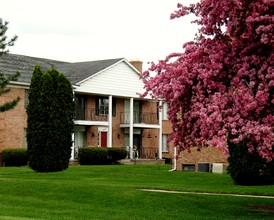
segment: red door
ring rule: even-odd
[[[106,146],[107,148],[107,132],[101,132],[101,147],[105,148]]]

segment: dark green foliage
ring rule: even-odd
[[[107,164],[108,162],[108,152],[107,148],[91,147],[84,147],[79,149],[79,161],[81,165],[92,165]]]
[[[100,165],[105,164],[113,164],[117,162],[119,160],[126,158],[127,154],[127,152],[125,149],[117,148],[108,148],[90,147],[79,148],[79,160],[80,164],[85,165],[96,165],[94,164]]]
[[[228,168],[228,172],[231,176],[235,184],[244,185],[267,185],[274,184],[274,161],[268,163],[258,155],[258,153],[256,150],[252,153],[249,152],[244,141],[238,144],[229,143],[229,150],[230,156],[228,159],[229,164]]]
[[[108,159],[110,163],[114,163],[119,160],[124,159],[126,158],[127,154],[127,153],[126,149],[120,148],[107,148],[108,152]]]
[[[26,166],[28,163],[28,159],[27,150],[24,148],[14,148],[12,149],[4,149],[2,152],[2,157],[4,165],[5,166]]]
[[[28,117],[27,139],[30,159],[29,164],[32,169],[41,172],[51,172],[62,171],[68,167],[71,151],[72,141],[71,136],[73,129],[74,106],[72,86],[65,76],[54,69],[48,71],[44,73],[41,70],[40,66],[36,66],[32,77],[29,95],[29,104],[27,109]]]
[[[4,22],[1,18],[0,21],[0,56],[8,52],[8,51],[6,48],[9,46],[13,46],[17,38],[17,36],[12,37],[14,38],[8,39],[6,35],[6,31],[8,30],[8,22]],[[20,73],[18,72],[12,75],[8,75],[1,72],[0,73],[0,96],[9,92],[10,92],[10,88],[6,88],[10,81],[16,81],[20,75]],[[11,101],[9,101],[0,106],[0,112],[4,112],[14,108],[20,100],[20,97],[17,97],[17,98]]]

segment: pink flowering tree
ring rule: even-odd
[[[266,163],[272,163],[274,156],[273,144],[274,140],[274,19],[274,1],[268,0],[201,0],[200,2],[186,6],[178,4],[178,10],[171,14],[171,19],[178,18],[195,13],[197,20],[192,22],[199,24],[199,30],[195,39],[183,45],[184,53],[172,53],[156,64],[152,62],[149,69],[142,74],[145,84],[146,91],[145,95],[150,95],[157,99],[161,99],[169,104],[169,118],[173,127],[173,132],[170,137],[178,147],[179,151],[188,150],[193,146],[213,146],[223,150],[229,156],[229,145],[244,143],[247,153],[255,153]]]

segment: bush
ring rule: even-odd
[[[79,149],[79,160],[80,164],[85,165],[94,165],[111,164],[115,163],[118,160],[124,159],[127,155],[127,151],[125,149],[117,148],[110,148],[90,147],[85,147]]]
[[[105,148],[93,147],[84,147],[79,149],[79,160],[80,164],[85,165],[94,165],[103,164],[107,164],[108,152],[109,151]]]
[[[3,161],[4,166],[25,166],[28,164],[28,160],[27,149],[23,148],[15,148],[11,149],[4,149],[2,153]]]
[[[110,163],[114,163],[119,160],[124,159],[126,158],[127,154],[127,153],[126,149],[120,148],[107,148],[108,152],[108,159]]]
[[[231,176],[235,184],[242,185],[267,185],[274,184],[274,161],[268,163],[258,155],[258,153],[256,150],[252,153],[249,152],[245,142],[242,142],[238,144],[229,143],[229,150],[230,156],[228,159],[229,164],[228,168],[228,172]]]

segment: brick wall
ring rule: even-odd
[[[190,154],[188,151],[181,152],[180,156],[177,159],[177,170],[183,170],[183,165],[194,165],[197,172],[198,168],[198,164],[206,162],[207,163],[222,163],[227,164],[227,158],[224,154],[223,152],[218,149],[211,147],[207,147],[203,148],[199,151],[198,152],[196,147],[192,147]],[[172,132],[172,128],[171,124],[168,120],[164,120],[163,123],[163,134],[169,134]],[[173,145],[174,144],[170,143],[168,144],[169,148],[169,154],[173,160],[174,158],[174,150]]]
[[[8,101],[15,99],[18,95],[21,99],[15,108],[11,110],[1,113],[0,114],[0,151],[1,151],[5,148],[13,148],[24,147],[24,130],[27,126],[27,115],[25,109],[25,89],[21,88],[11,88],[10,92],[4,95],[0,96],[0,105]]]
[[[228,164],[227,158],[224,153],[220,150],[216,148],[212,147],[205,147],[198,151],[196,147],[191,148],[191,152],[185,151],[181,153],[177,161],[177,170],[183,170],[183,166],[186,165],[195,165],[195,169],[197,172],[198,168],[198,164],[201,163],[219,163]]]

